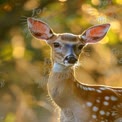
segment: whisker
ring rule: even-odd
[[[22,21],[26,21],[28,19],[26,18],[21,18],[18,20]]]
[[[20,19],[19,21],[21,25],[27,26],[27,19],[22,19],[24,20]]]
[[[22,23],[26,23],[27,25],[27,22],[25,21],[20,22]]]
[[[28,19],[27,18],[29,17],[23,16],[19,17],[22,18]]]
[[[28,17],[23,16],[19,18],[20,23],[21,22],[23,22],[27,23],[27,19]]]

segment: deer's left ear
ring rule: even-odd
[[[33,18],[30,17],[27,19],[28,27],[31,33],[35,38],[39,39],[43,39],[47,41],[47,40],[51,38],[54,34],[52,30],[47,24],[40,20]]]
[[[83,33],[80,37],[84,42],[84,43],[88,44],[86,43],[95,43],[99,41],[104,38],[110,27],[110,24],[104,24],[100,25],[94,26],[90,28],[89,28],[85,31]]]

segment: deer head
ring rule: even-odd
[[[99,41],[105,37],[106,33],[107,33],[110,26],[110,24],[104,24],[91,27],[84,31],[82,34],[78,35],[73,34],[69,33],[65,33],[57,34],[53,32],[53,31],[47,24],[40,20],[32,18],[28,18],[27,20],[28,24],[28,27],[32,35],[36,38],[41,40],[45,40],[47,43],[52,49],[52,58],[54,62],[62,65],[67,67],[72,66],[77,62],[79,55],[81,52],[81,51],[86,44],[91,44],[99,42]]]

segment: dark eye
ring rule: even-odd
[[[57,42],[55,42],[53,43],[55,48],[61,47],[59,46],[61,45]]]
[[[78,48],[80,51],[82,49],[84,45],[79,45]]]

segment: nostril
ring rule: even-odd
[[[73,63],[71,64],[76,63],[77,59],[74,57],[70,57],[68,61],[68,63]]]
[[[75,62],[76,64],[77,59],[73,56],[68,56],[64,59],[68,61],[68,63],[74,64]]]
[[[68,56],[64,59],[67,60],[69,59],[69,56]]]

